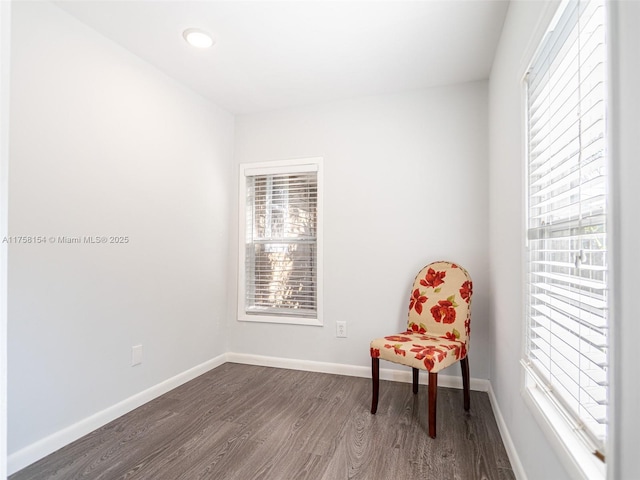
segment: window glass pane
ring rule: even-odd
[[[593,1],[569,1],[561,5],[553,30],[548,32],[527,77],[528,123],[528,187],[527,238],[528,256],[527,335],[527,359],[557,404],[582,428],[585,437],[603,451],[606,434],[607,410],[607,340],[608,334],[607,237],[606,224],[607,198],[605,116],[605,10],[603,0]]]
[[[316,318],[317,311],[317,172],[307,172],[248,176],[247,181],[245,264],[245,312],[250,315],[289,315]]]

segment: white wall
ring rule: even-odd
[[[493,330],[491,364],[491,381],[498,404],[529,480],[566,478],[565,471],[519,393],[522,386],[520,361],[522,352],[523,326],[523,275],[522,266],[523,224],[523,169],[524,135],[521,129],[523,116],[521,79],[535,44],[531,39],[547,2],[525,2],[517,1],[510,4],[492,71],[489,90],[490,160],[490,210],[491,308],[494,325]]]
[[[0,2],[0,240],[8,234],[8,196],[9,124],[9,86],[11,2]],[[7,472],[7,428],[5,419],[7,418],[7,269],[8,248],[6,243],[0,243],[0,420],[0,472],[0,479],[5,479]]]
[[[77,236],[90,235],[123,235],[131,239],[127,245],[11,245],[9,253],[9,454],[13,453],[54,432],[225,352],[229,202],[228,183],[233,144],[233,117],[182,86],[49,3],[21,2],[13,4],[9,227],[11,235]],[[132,345],[144,345],[144,364],[130,367]]]
[[[543,17],[549,18],[552,2],[515,1],[511,3],[491,75],[489,92],[490,156],[490,211],[491,311],[495,323],[491,364],[491,382],[500,408],[529,480],[567,478],[567,474],[520,395],[523,328],[522,262],[524,137],[521,79],[537,41],[536,34],[543,33],[538,26],[544,24]],[[615,291],[613,339],[616,343],[614,384],[612,390],[614,401],[611,435],[616,448],[608,453],[609,478],[624,479],[639,478],[636,455],[640,425],[637,406],[640,402],[640,394],[634,347],[640,334],[634,299],[637,288],[638,255],[637,188],[640,178],[637,159],[640,153],[640,146],[638,141],[640,100],[637,89],[637,79],[640,74],[640,61],[637,54],[640,37],[636,22],[640,15],[640,2],[614,2],[614,22],[610,31],[610,38],[614,45],[614,81],[610,112],[614,117],[613,160],[615,183],[611,196],[619,208],[615,220],[618,236],[613,263],[617,287]]]
[[[487,82],[478,82],[396,95],[369,97],[305,108],[242,116],[236,119],[235,160],[237,164],[291,158],[319,156],[324,158],[324,327],[248,323],[236,321],[236,281],[235,264],[230,270],[230,314],[229,333],[230,351],[288,358],[364,366],[370,366],[368,343],[371,339],[405,329],[411,283],[417,271],[429,261],[450,259],[466,267],[474,280],[474,290],[470,361],[472,377],[487,379],[489,374],[490,341],[488,307],[488,263]],[[237,259],[237,210],[233,211],[231,236],[232,259]],[[337,320],[347,320],[349,338],[335,338]],[[230,180],[237,190],[237,166]],[[448,374],[459,376],[458,365]],[[231,200],[237,205],[237,191]]]

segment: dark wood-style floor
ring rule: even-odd
[[[413,395],[411,384],[381,381],[378,414],[370,415],[371,379],[227,363],[125,415],[11,476],[9,480],[44,479],[68,480],[75,479],[189,479],[251,480],[434,479],[515,479],[497,427],[487,394],[471,391],[471,412],[463,412],[462,390],[438,388],[438,432],[435,441],[427,435],[427,388],[422,386],[418,395]]]

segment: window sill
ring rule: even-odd
[[[557,454],[570,477],[576,479],[602,480],[606,479],[606,465],[595,456],[579,435],[535,381],[529,368],[523,359],[522,363],[525,377],[525,385],[522,391],[522,395],[527,405]]]
[[[294,325],[322,326],[323,324],[321,320],[315,318],[295,317],[291,317],[268,315],[253,315],[239,314],[238,321],[248,322],[263,323],[289,324]]]

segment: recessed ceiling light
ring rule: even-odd
[[[191,45],[198,48],[206,48],[211,47],[214,43],[212,36],[206,32],[200,29],[194,28],[189,28],[183,32],[183,36],[186,41]]]

